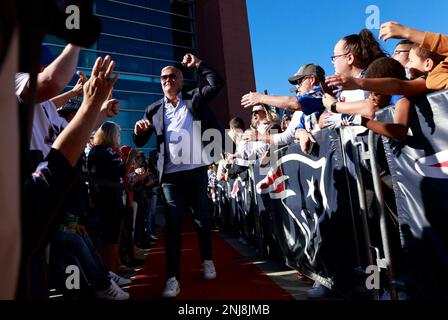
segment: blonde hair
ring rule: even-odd
[[[99,129],[95,132],[94,139],[94,144],[97,145],[103,145],[106,147],[118,146],[119,142],[120,129],[119,125],[114,122],[110,121],[108,121],[103,123]]]
[[[265,116],[266,121],[270,123],[272,125],[278,124],[280,120],[278,114],[272,111],[270,107],[264,104],[259,104],[263,109],[264,113],[265,111],[266,118]],[[252,117],[251,118],[251,125],[252,127],[256,127],[253,122]]]

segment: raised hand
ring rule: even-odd
[[[383,24],[382,25],[379,34],[379,39],[383,39],[385,41],[392,38],[399,39],[406,39],[409,37],[408,32],[407,33],[408,28],[398,23],[398,22],[391,21]]]
[[[181,61],[182,66],[189,68],[198,67],[201,62],[201,60],[194,55],[190,53],[187,53],[183,58],[182,63]]]
[[[89,103],[102,105],[110,93],[119,76],[116,72],[113,78],[109,77],[113,74],[112,73],[115,66],[115,62],[111,58],[110,56],[106,56],[104,60],[100,57],[98,57],[92,70],[92,73],[90,79],[84,83],[83,87],[84,93],[84,100]]]
[[[261,100],[262,94],[261,94],[257,92],[249,92],[249,93],[243,96],[241,100],[241,105],[245,108],[253,107],[253,106],[261,104]]]
[[[77,74],[79,78],[77,82],[71,91],[77,96],[81,96],[83,93],[83,84],[88,81],[88,80],[85,74],[81,71],[77,71]]]
[[[348,76],[338,75],[334,75],[326,78],[325,83],[330,87],[339,87],[338,89],[334,90],[333,89],[333,93],[338,93],[344,90],[351,90],[360,89],[359,85],[357,83],[355,78]]]

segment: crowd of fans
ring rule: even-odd
[[[229,181],[256,159],[260,159],[261,166],[269,154],[272,146],[285,146],[298,139],[302,153],[312,154],[315,141],[312,135],[324,128],[339,128],[350,126],[358,136],[366,134],[368,129],[380,135],[400,141],[406,139],[414,106],[413,98],[423,96],[435,90],[448,89],[447,49],[448,45],[448,36],[412,29],[395,22],[389,22],[382,25],[379,39],[387,40],[391,38],[404,39],[397,44],[391,57],[385,52],[369,30],[365,29],[358,34],[353,34],[343,38],[336,43],[332,59],[335,75],[326,77],[323,68],[316,64],[305,64],[287,80],[296,87],[296,96],[273,96],[252,92],[242,96],[241,103],[244,108],[253,108],[249,129],[245,129],[243,119],[233,118],[230,122],[229,135],[236,146],[236,152],[222,157],[217,170],[217,181]],[[394,123],[387,123],[376,120],[375,116],[376,112],[388,106],[394,106]],[[383,157],[381,179],[387,189],[386,194],[394,195],[388,165]],[[308,298],[324,298],[331,292],[325,287],[317,283],[308,293]],[[394,221],[398,220],[394,197],[392,196],[387,206]],[[273,112],[273,107],[284,110],[282,118]]]
[[[134,256],[135,248],[146,249],[157,239],[156,216],[158,173],[151,159],[142,152],[127,146],[120,146],[120,127],[114,122],[104,120],[119,114],[119,101],[113,98],[113,88],[119,76],[114,73],[115,62],[109,56],[97,58],[89,79],[83,72],[77,72],[79,79],[72,89],[61,93],[75,74],[80,48],[69,43],[57,58],[53,58],[47,47],[42,46],[41,68],[35,84],[30,83],[30,76],[13,68],[17,63],[17,33],[13,33],[9,45],[1,46],[0,62],[2,87],[12,89],[1,97],[1,104],[16,104],[11,94],[14,80],[16,100],[33,110],[26,174],[23,178],[21,233],[15,228],[10,228],[15,235],[5,231],[0,259],[8,275],[10,285],[2,284],[2,298],[44,299],[48,297],[48,285],[61,285],[66,265],[76,262],[83,271],[90,288],[98,298],[117,300],[129,299],[129,294],[121,287],[131,284],[129,277],[138,263]],[[251,92],[242,97],[241,104],[252,111],[248,130],[243,119],[234,118],[230,121],[228,134],[235,144],[235,152],[225,154],[220,163],[210,168],[209,189],[214,190],[217,181],[226,180],[241,173],[255,158],[268,159],[271,145],[287,145],[298,139],[303,153],[312,153],[315,142],[313,135],[316,131],[326,127],[356,126],[359,135],[369,129],[379,134],[399,140],[406,139],[413,102],[411,98],[424,95],[434,90],[448,89],[448,36],[415,30],[393,22],[383,24],[379,37],[385,40],[392,38],[406,39],[399,43],[390,59],[368,29],[342,38],[336,43],[332,59],[336,74],[326,78],[324,69],[314,62],[304,65],[288,81],[296,86],[296,96],[272,96]],[[375,112],[391,104],[395,106],[394,124],[388,124],[375,120]],[[313,298],[324,297],[326,289],[317,284],[308,295]],[[19,192],[12,183],[13,203]],[[7,209],[14,214],[19,212],[12,203]],[[275,107],[285,110],[281,116],[275,111]],[[18,243],[21,243],[19,267]],[[8,175],[3,183],[11,184]],[[16,288],[16,276],[20,279]]]

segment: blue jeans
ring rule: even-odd
[[[180,274],[181,231],[184,213],[190,209],[192,213],[195,224],[199,245],[201,261],[212,259],[211,233],[211,212],[207,195],[208,175],[206,166],[186,171],[172,173],[163,175],[161,185],[164,197],[164,204],[166,224],[166,237],[165,241],[166,257],[167,278],[175,277],[179,280]]]
[[[157,201],[157,196],[152,194],[152,192],[150,192],[147,199],[143,199],[138,201],[138,207],[136,217],[134,234],[134,238],[135,242],[145,242],[149,243],[151,239],[152,229],[152,216],[155,212]]]
[[[86,274],[88,279],[92,284],[93,288],[97,290],[102,290],[107,289],[110,285],[110,281],[107,268],[102,263],[98,255],[97,254],[93,244],[89,237],[81,236],[80,234],[66,231],[58,231],[53,239],[51,243],[51,254],[54,259],[61,259],[64,254],[72,254],[80,261],[81,267]]]

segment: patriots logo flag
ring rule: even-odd
[[[382,138],[391,174],[396,200],[401,241],[416,269],[412,271],[420,277],[417,279],[419,292],[433,298],[435,292],[443,292],[444,298],[448,297],[448,280],[446,276],[448,269],[448,203],[447,199],[448,183],[448,122],[448,90],[431,94],[414,100],[416,110],[411,118],[407,139],[402,142],[398,143],[388,138]],[[376,117],[386,122],[393,122],[392,110],[386,110]]]
[[[334,275],[342,265],[351,270],[356,264],[353,253],[354,234],[351,228],[349,203],[347,190],[348,186],[342,174],[343,170],[342,151],[338,136],[335,130],[325,129],[314,134],[315,138],[319,145],[318,155],[306,155],[302,153],[298,144],[291,144],[286,148],[279,150],[278,160],[264,177],[255,167],[256,190],[261,197],[264,207],[271,212],[274,233],[287,264],[314,279],[330,287],[335,288]]]

